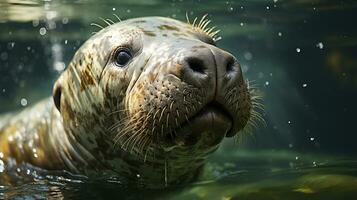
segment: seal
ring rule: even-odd
[[[253,109],[260,106],[247,81],[243,77],[239,62],[233,55],[217,47],[216,42],[219,38],[213,28],[208,28],[210,21],[204,16],[200,21],[196,20],[186,23],[177,20],[161,17],[148,17],[131,19],[115,23],[110,20],[104,20],[109,25],[88,39],[75,54],[67,69],[63,72],[54,85],[52,98],[46,99],[16,115],[2,119],[0,126],[0,158],[5,166],[27,163],[47,170],[66,170],[76,174],[95,175],[106,173],[118,175],[136,183],[149,187],[161,187],[193,181],[197,177],[208,156],[218,148],[223,138],[234,136],[250,123],[254,124],[254,118],[261,118]]]

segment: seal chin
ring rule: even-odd
[[[200,143],[204,143],[204,146],[213,146],[219,144],[224,137],[232,130],[233,124],[233,119],[231,115],[225,110],[223,106],[216,102],[211,102],[204,107],[196,114],[189,119],[189,122],[184,123],[181,127],[177,132],[175,140],[176,144],[187,146],[191,146]]]

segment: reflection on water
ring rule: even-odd
[[[206,167],[203,177],[197,182],[190,185],[180,186],[159,190],[139,189],[128,185],[114,177],[102,177],[90,180],[84,177],[75,176],[62,172],[56,172],[56,175],[43,175],[35,169],[27,167],[27,178],[23,174],[13,186],[0,186],[0,198],[8,198],[21,197],[29,199],[60,198],[64,197],[70,199],[100,199],[111,198],[115,196],[126,199],[222,199],[338,199],[343,195],[345,199],[353,199],[356,195],[357,182],[356,173],[357,165],[356,161],[333,157],[304,155],[288,152],[249,152],[243,151],[238,153],[220,154],[215,155]]]
[[[134,199],[142,197],[164,199],[284,199],[342,199],[355,199],[357,188],[355,155],[357,151],[355,128],[357,93],[357,29],[350,20],[356,19],[357,2],[345,0],[341,1],[301,0],[285,1],[281,0],[229,1],[144,0],[136,1],[111,1],[101,2],[92,0],[66,1],[7,0],[0,3],[0,113],[20,110],[51,94],[52,84],[79,47],[97,28],[89,26],[91,22],[101,23],[98,17],[114,18],[113,13],[117,14],[123,19],[152,15],[167,16],[184,20],[186,11],[192,17],[209,13],[214,24],[223,31],[219,34],[224,38],[217,44],[237,56],[248,79],[254,80],[264,94],[266,127],[257,127],[252,137],[248,136],[243,139],[243,143],[232,145],[229,141],[212,157],[202,181],[194,185],[153,192],[145,190],[140,194],[135,190],[113,178],[99,181],[88,180],[61,173],[54,176],[33,176],[33,171],[27,172],[28,165],[19,171],[14,169],[11,177],[4,175],[5,168],[0,158],[0,199],[22,197],[29,199],[50,198],[108,198],[112,195],[123,196]],[[10,178],[13,187],[2,183],[9,183]]]

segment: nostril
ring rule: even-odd
[[[193,58],[191,57],[187,59],[188,66],[195,72],[200,73],[205,73],[206,66],[205,68],[203,61],[197,58]]]
[[[226,70],[228,73],[234,71],[235,60],[231,57],[230,57],[227,62],[226,66]]]

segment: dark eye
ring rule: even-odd
[[[114,60],[116,65],[120,67],[122,67],[126,65],[130,60],[132,57],[131,53],[127,50],[118,50],[115,54]]]

